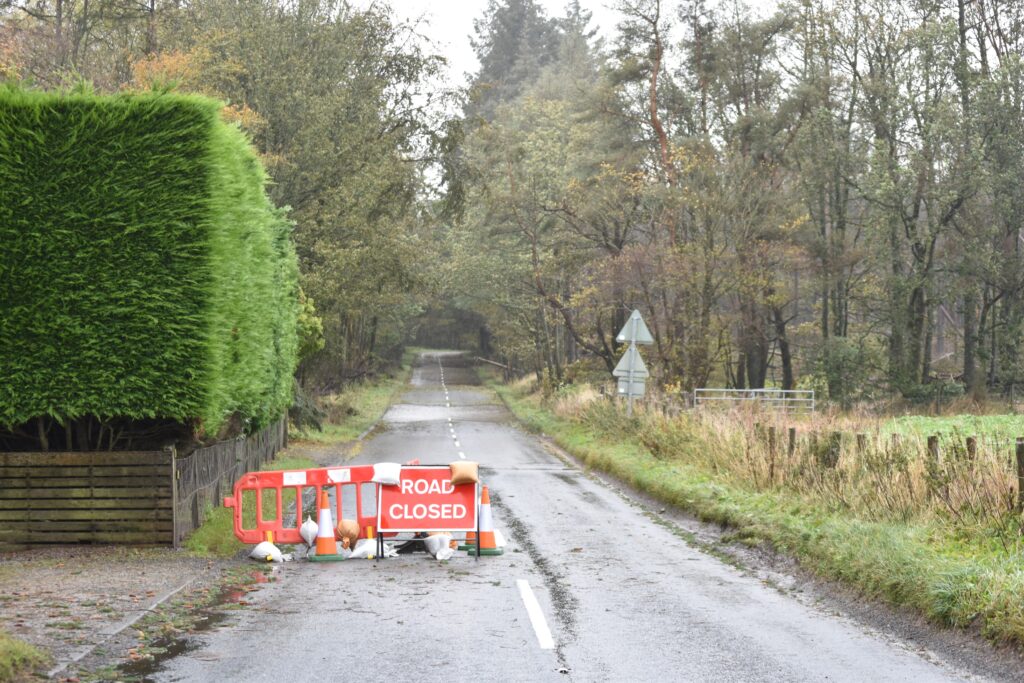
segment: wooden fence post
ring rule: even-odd
[[[795,453],[796,445],[796,427],[789,427],[788,432],[788,454],[791,459]]]
[[[830,433],[828,445],[827,458],[827,467],[832,468],[837,467],[840,457],[842,438],[842,432],[835,431]]]
[[[938,435],[930,435],[927,439],[927,450],[932,461],[936,466],[940,463],[939,442]]]
[[[970,436],[966,438],[966,450],[968,459],[972,461],[976,459],[977,451],[977,440],[975,436]]]
[[[1017,484],[1017,507],[1019,511],[1024,511],[1024,437],[1018,437],[1016,441],[1016,462]]]
[[[769,470],[769,483],[774,484],[775,457],[776,453],[776,429],[774,425],[768,427]]]
[[[179,548],[178,501],[178,480],[176,450],[175,446],[172,445],[165,448],[170,454],[170,480],[172,499],[172,546],[175,550]]]
[[[856,436],[856,447],[858,455],[863,455],[866,450],[867,446],[867,435],[863,433],[857,433]]]

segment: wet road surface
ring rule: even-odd
[[[482,477],[491,489],[496,525],[508,540],[504,556],[477,560],[460,553],[445,565],[421,553],[385,560],[316,564],[296,561],[280,567],[279,580],[249,596],[253,604],[224,627],[203,635],[194,649],[166,663],[153,677],[161,681],[282,681],[384,680],[845,681],[926,681],[963,680],[955,670],[855,621],[816,609],[691,546],[669,525],[654,521],[639,505],[546,451],[537,439],[517,429],[492,392],[478,386],[474,371],[460,366],[460,358],[437,353],[421,356],[409,389],[385,416],[381,430],[367,442],[355,462],[404,461],[419,457],[424,464],[446,464],[462,457],[480,462]]]

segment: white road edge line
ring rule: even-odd
[[[554,643],[553,638],[540,606],[527,580],[520,579],[516,582],[522,599],[527,611],[541,649],[554,649]]]

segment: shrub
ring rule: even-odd
[[[242,131],[220,119],[221,104],[207,98],[155,92],[109,96],[34,92],[0,86],[0,377],[0,424],[10,427],[43,417],[66,421],[88,416],[100,418],[161,418],[195,423],[199,434],[213,434],[233,416],[257,428],[282,415],[290,402],[296,354],[297,266],[287,218],[266,198],[264,171]]]

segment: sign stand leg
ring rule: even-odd
[[[478,481],[476,485],[477,499],[477,513],[476,517],[477,521],[476,528],[476,550],[475,555],[477,561],[480,557],[481,537],[480,512],[479,496],[480,488],[480,484]]]

